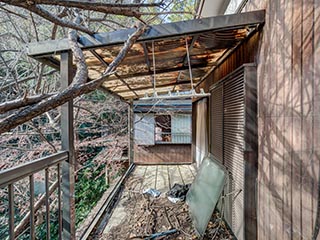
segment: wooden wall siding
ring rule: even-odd
[[[243,63],[248,62],[256,62],[258,67],[257,75],[258,79],[258,127],[259,143],[258,190],[258,239],[312,239],[316,222],[316,216],[318,209],[319,166],[320,154],[320,0],[248,0],[244,11],[250,11],[260,9],[266,9],[266,22],[261,33],[256,35],[240,47],[222,64],[216,69],[202,85],[207,87]]]
[[[145,146],[141,146],[135,145],[134,150],[134,162],[138,164],[159,164],[188,163],[192,163],[191,152],[191,144],[158,144],[160,145]]]
[[[312,239],[316,218],[318,197],[320,148],[319,135],[319,93],[320,89],[319,52],[319,36],[320,0],[274,0],[270,1],[252,0],[246,6],[246,11],[263,7],[267,10],[266,22],[263,32],[262,43],[259,50],[258,80],[259,86],[259,121],[261,125],[259,129],[259,142],[260,150],[258,179],[259,183],[259,239]]]
[[[208,78],[197,86],[197,89],[204,88],[207,93],[210,87],[224,77],[241,66],[246,63],[251,63],[256,62],[256,57],[258,48],[259,40],[261,37],[261,32],[255,32],[251,38],[245,40],[243,44],[234,50],[228,58],[228,60],[223,62],[210,74]]]

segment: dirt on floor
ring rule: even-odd
[[[111,228],[108,234],[104,234],[100,239],[116,240],[123,239],[179,239],[183,240],[196,239],[200,239],[192,226],[192,222],[190,218],[187,204],[183,202],[181,203],[172,203],[165,197],[154,198],[146,195],[128,190],[124,190],[129,192],[129,197],[124,204],[126,208],[126,217],[120,225]],[[224,222],[220,217],[218,212],[215,212],[207,227],[206,233],[203,239],[234,239],[230,231]],[[166,236],[162,236],[155,238],[151,238],[152,234],[166,232],[175,228],[177,232]]]

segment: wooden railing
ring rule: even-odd
[[[9,239],[15,239],[21,232],[27,223],[30,227],[30,239],[35,239],[35,213],[41,206],[45,205],[46,213],[46,239],[50,239],[50,202],[49,197],[56,188],[58,189],[58,209],[59,239],[62,239],[63,226],[62,221],[62,211],[69,211],[66,209],[62,209],[62,195],[61,180],[62,164],[68,162],[68,151],[64,151],[24,164],[0,172],[0,188],[8,188],[8,193],[9,227]],[[20,222],[20,223],[15,226],[14,188],[14,184],[20,180],[27,177],[29,178],[29,188],[30,194],[29,203],[29,211]],[[45,194],[35,203],[34,175],[42,171],[45,171]],[[49,179],[49,167],[57,166],[57,180],[50,188]],[[64,208],[68,207],[66,204]]]

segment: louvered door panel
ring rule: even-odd
[[[222,86],[219,86],[211,91],[211,117],[210,115],[211,122],[210,127],[211,125],[211,151],[212,155],[222,163],[223,163],[223,90]]]
[[[231,222],[232,228],[238,239],[243,239],[244,207],[244,174],[245,170],[244,159],[244,126],[245,122],[244,107],[244,83],[243,72],[240,72],[224,82],[223,88],[224,122],[223,126],[224,128],[223,138],[224,148],[224,164],[232,176],[232,180],[229,184],[228,192],[233,192],[228,199],[228,202],[226,202],[227,212],[232,213],[232,220]],[[238,195],[238,191],[241,191]]]

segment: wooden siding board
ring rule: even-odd
[[[313,202],[312,195],[313,184],[314,180],[312,174],[313,169],[312,160],[313,131],[312,126],[313,116],[312,118],[313,110],[313,66],[314,68],[312,54],[314,53],[313,44],[313,34],[314,28],[313,24],[314,18],[314,11],[313,0],[307,0],[303,2],[303,23],[302,27],[303,31],[302,48],[302,100],[303,98],[302,107],[302,160],[303,169],[302,174],[302,181],[303,223],[302,236],[309,239],[312,239],[313,223],[312,219],[313,217],[312,208]]]
[[[264,162],[265,157],[264,150],[263,152],[265,137],[265,123],[263,119],[262,118],[258,118],[258,142],[259,154],[258,169],[259,172],[258,177],[258,208],[257,212],[258,222],[258,237],[263,238],[261,239],[266,239],[267,234],[265,225],[260,223],[265,222],[266,225],[265,216],[267,216],[266,212],[265,212],[267,201],[265,187],[265,185],[263,185],[264,179],[266,175],[265,173],[268,171],[268,165],[269,165],[265,160]]]
[[[293,12],[293,1],[285,1],[284,6],[284,22],[282,30],[284,33],[284,44],[282,48],[286,50],[282,53],[282,67],[284,71],[284,88],[284,97],[283,101],[284,109],[284,129],[283,133],[284,149],[283,156],[284,178],[283,189],[284,187],[283,195],[284,205],[283,212],[283,239],[291,239],[292,225],[292,165],[291,150],[290,150],[292,139],[293,134],[292,133],[293,129],[292,118],[291,119],[293,106],[292,99],[292,57],[291,59],[293,36],[292,32]]]
[[[301,48],[302,50],[302,0],[293,0],[293,50],[292,54],[293,62],[293,86],[292,90],[293,94],[293,129],[292,155],[293,167],[293,177],[292,181],[293,187],[292,186],[293,194],[292,192],[293,202],[292,229],[292,238],[302,238],[302,198],[301,196],[302,192],[301,185],[302,181],[301,176],[301,140],[301,106],[302,98],[301,93],[302,55]]]
[[[320,12],[319,1],[315,0],[314,3],[314,38],[313,42],[314,50],[314,56],[313,54],[314,62],[313,60],[314,68],[313,77],[314,81],[313,86],[314,92],[313,113],[314,117],[313,126],[314,139],[313,140],[314,152],[313,157],[314,171],[315,181],[313,193],[313,197],[315,200],[313,203],[313,210],[314,208],[313,217],[314,224],[316,220],[317,207],[318,201],[316,200],[320,197],[318,191],[319,186],[320,158],[320,127],[319,129],[320,123],[320,63],[319,65],[320,59]]]
[[[157,144],[159,145],[142,146],[134,145],[134,162],[142,164],[157,164],[188,163],[192,163],[191,152],[191,144]]]

